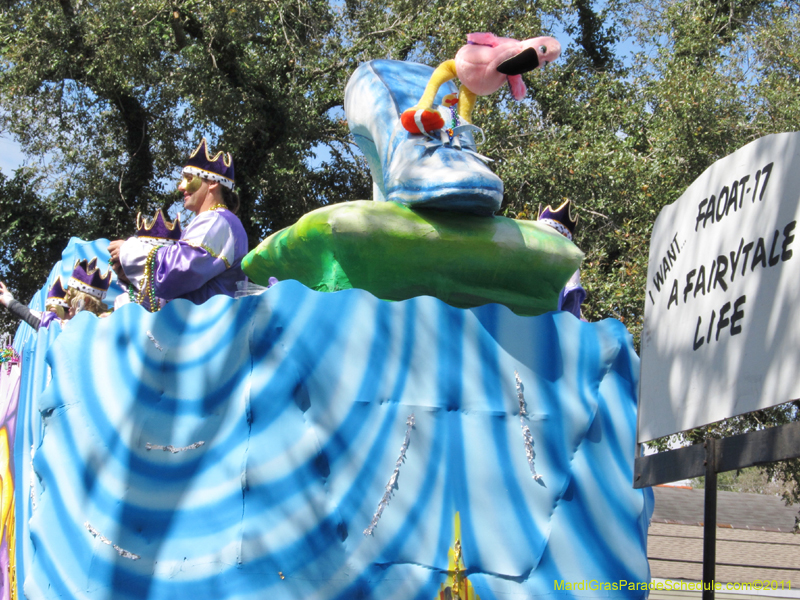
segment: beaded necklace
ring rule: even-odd
[[[212,206],[207,210],[212,211],[214,211],[222,209],[227,209],[227,206],[223,203],[219,203]]]
[[[13,364],[20,364],[20,359],[19,354],[10,345],[3,347],[0,351],[0,364],[6,363],[7,369],[7,374],[10,374],[11,368]]]
[[[132,288],[129,288],[129,293],[131,300],[143,306],[145,300],[149,300],[149,308],[147,307],[150,312],[157,312],[160,308],[160,304],[157,300],[154,289],[154,269],[157,251],[163,245],[159,245],[152,248],[148,254],[145,263],[141,287],[138,296],[134,299]]]
[[[451,144],[454,136],[454,129],[458,123],[458,119],[456,111],[456,106],[455,104],[449,107],[451,117],[451,126],[446,129],[449,139],[449,141]]]

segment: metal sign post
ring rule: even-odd
[[[706,452],[705,469],[703,553],[702,579],[703,583],[703,600],[714,600],[715,592],[714,588],[716,560],[716,528],[717,494],[716,447],[717,441],[713,438],[708,438],[704,444]]]
[[[703,600],[714,600],[714,595],[716,523],[717,474],[778,461],[800,458],[800,421],[789,424],[721,439],[708,438],[705,443],[647,456],[637,457],[634,463],[634,488],[638,489],[705,475],[705,498],[703,574]]]

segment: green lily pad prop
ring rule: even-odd
[[[433,296],[455,307],[469,308],[490,303],[503,304],[519,315],[532,316],[556,309],[559,292],[579,265],[584,255],[574,244],[549,227],[535,222],[431,210],[416,210],[391,202],[354,201],[321,208],[305,215],[295,224],[268,237],[243,259],[242,268],[253,282],[266,286],[271,276],[279,280],[294,279],[315,290],[329,292],[353,288],[363,289],[382,299],[397,301],[424,295]]]

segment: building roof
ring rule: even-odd
[[[721,527],[790,533],[794,530],[795,518],[798,514],[799,506],[786,506],[780,497],[767,495],[717,491],[717,526]],[[653,487],[655,498],[655,507],[652,522],[689,525],[701,525],[704,521],[704,500],[705,490],[664,486]]]

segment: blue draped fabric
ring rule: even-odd
[[[27,598],[180,600],[282,598],[434,600],[447,579],[456,512],[460,515],[463,569],[481,600],[546,597],[645,598],[644,590],[576,591],[554,582],[649,582],[645,540],[653,494],[632,488],[639,360],[626,330],[617,320],[586,324],[563,312],[522,319],[498,304],[461,311],[428,296],[390,304],[360,290],[318,294],[293,281],[283,281],[262,294],[237,300],[218,295],[201,306],[178,299],[154,315],[131,303],[104,320],[83,312],[62,330],[19,331],[16,341],[24,360],[16,450],[18,583]],[[99,245],[72,241],[54,275],[77,256],[100,256]],[[527,413],[521,417],[515,371],[519,377]],[[524,426],[530,430],[532,463],[526,452]]]

